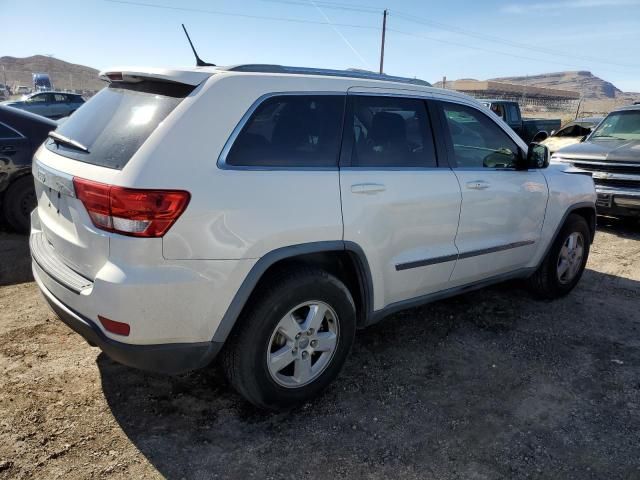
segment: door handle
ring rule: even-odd
[[[490,183],[482,180],[474,180],[476,181],[471,181],[466,183],[466,188],[469,189],[478,190],[482,190],[486,189],[490,187]]]
[[[381,184],[371,183],[362,183],[360,184],[352,184],[351,189],[352,193],[357,194],[362,194],[371,195],[379,193],[385,191],[386,189],[385,185]]]

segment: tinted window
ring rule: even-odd
[[[373,96],[353,96],[353,115],[348,124],[348,134],[353,136],[353,146],[350,165],[364,167],[433,167],[437,165],[432,133],[427,113],[425,101],[417,99]]]
[[[89,153],[70,148],[61,143],[57,145],[51,140],[46,143],[47,148],[61,155],[84,162],[121,170],[129,160],[157,127],[194,87],[181,84],[174,84],[158,82],[141,82],[133,84],[112,84],[95,95],[55,130],[60,134],[78,142],[88,148]]]
[[[316,167],[332,167],[337,166],[344,108],[344,96],[310,95],[288,95],[269,98],[260,104],[237,137],[226,158],[226,164],[236,166]]]
[[[20,136],[17,132],[5,125],[1,123],[0,124],[0,139],[20,138]]]
[[[517,144],[492,120],[481,112],[473,108],[456,104],[441,102],[448,129],[454,158],[458,167],[466,167],[509,168],[514,166],[518,153]]]
[[[519,112],[517,107],[513,104],[508,104],[507,109],[508,107],[509,115],[509,119],[512,121],[518,121],[519,119]]]
[[[27,101],[29,103],[45,103],[50,100],[48,99],[49,95],[47,94],[38,94],[30,97]]]
[[[63,94],[54,94],[54,98],[56,102],[63,103],[68,101],[67,96]]]
[[[493,105],[492,103],[490,108],[492,112],[496,114],[498,116],[506,120],[504,107],[502,104],[498,104],[494,103]]]

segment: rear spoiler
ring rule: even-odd
[[[146,80],[166,82],[186,84],[186,85],[197,86],[215,73],[213,71],[199,70],[180,70],[156,68],[138,68],[124,67],[122,68],[113,68],[100,72],[99,77],[103,80],[109,82],[115,82],[138,83]]]

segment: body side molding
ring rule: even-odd
[[[398,264],[395,267],[396,271],[400,271],[410,269],[431,265],[453,261],[460,259],[464,259],[473,257],[507,250],[529,245],[534,244],[535,240],[530,240],[526,241],[521,241],[478,250],[471,251],[439,257],[435,257]]]

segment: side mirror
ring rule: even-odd
[[[553,136],[556,132],[555,128],[554,131],[553,129],[550,133],[550,136]]]
[[[541,142],[545,140],[549,137],[549,134],[545,131],[538,131],[540,132],[536,133],[532,140],[532,142]]]
[[[581,143],[585,141],[587,139],[588,135],[589,134],[585,135],[582,137],[581,137],[579,142]]]
[[[531,143],[528,147],[526,162],[527,169],[537,169],[546,168],[549,166],[550,158],[550,152],[547,146],[537,143]]]

